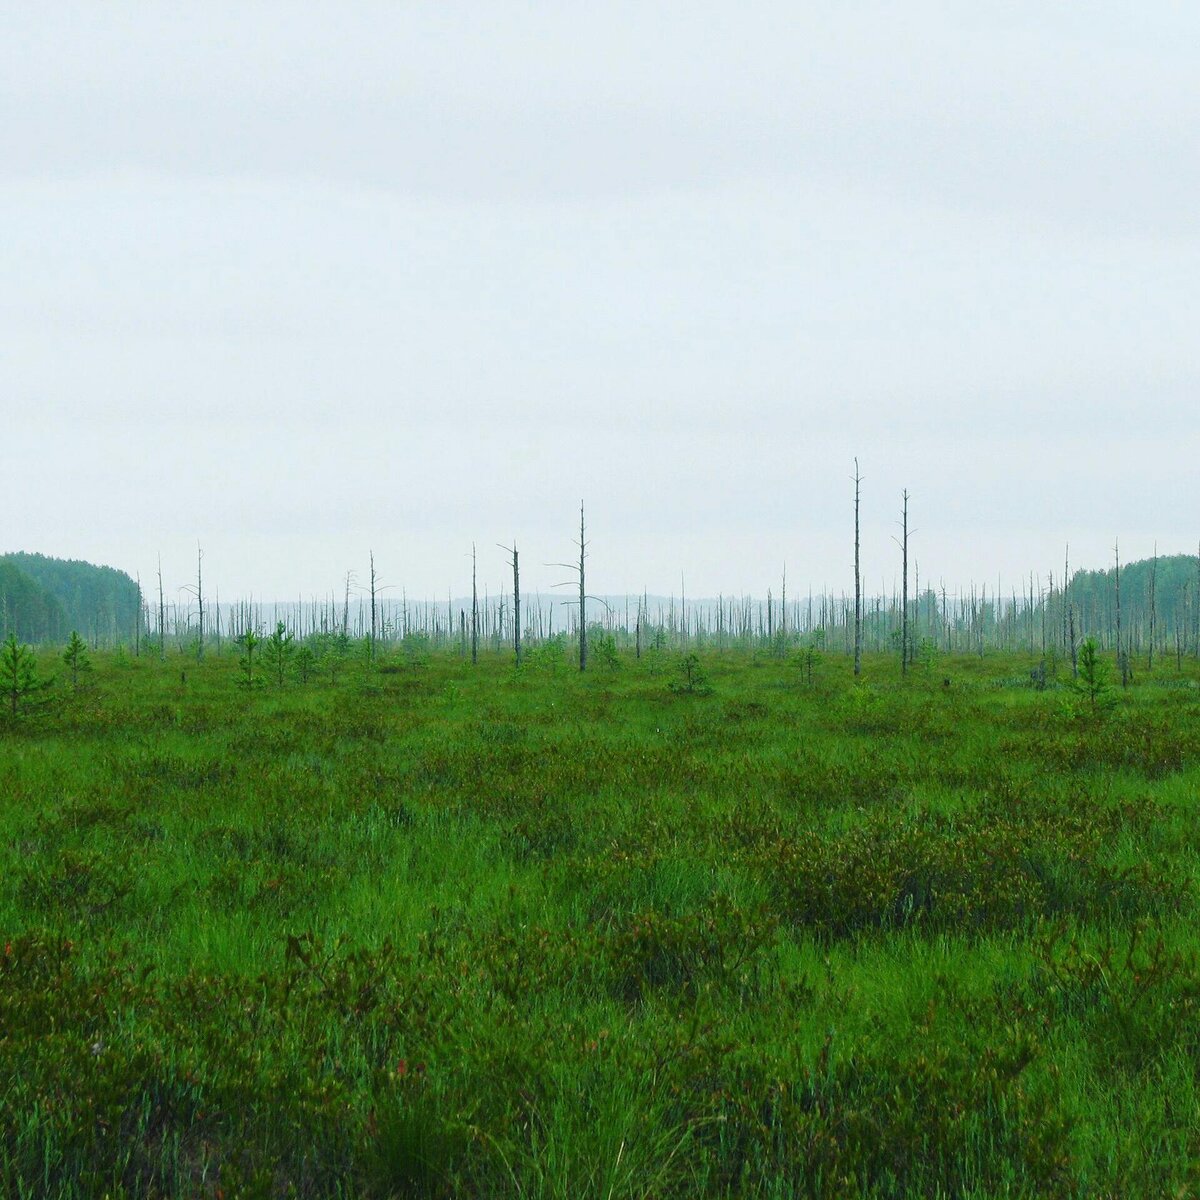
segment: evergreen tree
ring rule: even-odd
[[[13,719],[18,716],[22,704],[35,693],[49,686],[49,682],[38,679],[33,652],[29,646],[19,642],[14,634],[10,634],[0,649],[0,689],[9,700]]]
[[[301,645],[297,651],[295,657],[295,665],[297,674],[302,685],[308,683],[316,668],[316,657],[312,649],[306,645]]]
[[[277,686],[282,688],[287,668],[295,651],[294,635],[287,631],[284,622],[279,621],[273,633],[263,643],[264,658],[269,668],[275,673]]]
[[[62,656],[63,661],[70,671],[73,690],[78,689],[79,675],[90,671],[92,667],[85,644],[77,632],[73,630]]]
[[[1069,685],[1075,694],[1087,700],[1093,713],[1111,706],[1115,702],[1109,677],[1109,664],[1100,654],[1095,639],[1089,638],[1079,647],[1077,678]]]
[[[245,649],[245,655],[239,659],[239,666],[242,672],[242,677],[239,681],[239,685],[251,690],[257,683],[254,674],[254,651],[259,645],[261,640],[253,630],[248,629],[237,639],[237,643]]]

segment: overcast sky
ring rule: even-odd
[[[742,593],[776,588],[784,560],[795,589],[852,587],[852,459],[863,469],[864,570],[872,588],[897,576],[900,491],[908,487],[921,577],[950,585],[1060,570],[1066,540],[1076,565],[1104,565],[1119,535],[1124,558],[1195,548],[1200,532],[1200,7],[1192,3],[627,3],[92,3],[0,3],[0,405],[5,433],[0,547],[91,559],[148,575],[161,551],[168,585],[187,581],[198,541],[222,596],[326,593],[374,550],[384,580],[417,595],[469,588],[469,545],[480,544],[481,580],[503,580],[501,541],[519,541],[529,589],[557,581],[586,501],[595,589]]]

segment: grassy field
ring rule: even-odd
[[[1094,714],[1061,686],[1032,687],[1024,658],[944,660],[901,681],[895,662],[869,659],[857,685],[842,658],[826,657],[809,680],[798,662],[739,654],[701,656],[711,689],[682,690],[676,657],[623,658],[581,676],[552,648],[525,665],[414,654],[281,688],[240,689],[236,660],[103,656],[77,693],[61,676],[39,709],[0,724],[0,1196],[137,1196],[821,1197],[1192,1196],[1200,1186],[1200,979],[1196,927],[1200,858],[1200,691],[1169,662]]]

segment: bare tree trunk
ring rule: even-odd
[[[514,539],[512,551],[512,562],[514,589],[514,639],[515,661],[518,668],[521,663],[521,614],[518,553],[517,546]]]
[[[158,622],[160,661],[165,661],[165,606],[161,566],[161,556],[159,556],[158,567],[159,617]]]
[[[860,551],[860,491],[861,477],[856,456],[854,482],[855,486],[854,501],[854,555],[855,601],[854,654],[853,672],[855,677],[861,676],[862,654],[862,605]]]
[[[511,547],[501,546],[508,554],[513,573],[514,592],[513,599],[514,639],[515,663],[519,668],[521,661],[521,626],[519,572],[519,562],[517,545],[515,539]]]
[[[198,609],[197,663],[201,661],[203,656],[204,634],[204,610],[202,584],[202,563],[203,553],[198,543],[197,574],[196,592]]]
[[[579,588],[579,668],[581,672],[586,671],[587,661],[586,591],[585,582],[585,570],[586,548],[584,510],[583,502],[581,500],[580,521],[578,581]]]
[[[479,618],[477,584],[477,564],[475,543],[472,543],[472,599],[471,622],[471,659],[473,666],[478,663]]]
[[[1053,575],[1051,571],[1049,574],[1048,593],[1041,594],[1039,577],[1039,596],[1038,600],[1040,608],[1041,628],[1041,656],[1044,661],[1047,650],[1047,611],[1052,601],[1054,592]]]
[[[688,644],[689,634],[689,628],[686,604],[686,593],[685,578],[681,571],[681,594],[680,617],[681,641],[682,646],[685,650]]]
[[[915,660],[915,648],[919,646],[921,635],[921,597],[919,565],[919,560],[914,559],[914,578],[912,626],[910,641],[913,651],[910,655],[910,662]]]
[[[782,571],[781,590],[780,623],[780,635],[786,642],[787,632],[787,606],[786,563],[784,563]]]
[[[373,555],[373,550],[370,554],[370,634],[368,646],[368,664],[373,666],[375,660],[377,625],[377,597],[376,574]]]

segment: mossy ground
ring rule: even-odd
[[[242,690],[234,660],[104,656],[77,693],[60,681],[39,709],[0,726],[0,1194],[7,1196],[956,1197],[1192,1195],[1200,1185],[1200,966],[1195,925],[1200,887],[1200,689],[1169,664],[1124,693],[1112,712],[1071,712],[1064,689],[1029,687],[1029,663],[1014,657],[946,661],[901,680],[891,660],[869,660],[858,683],[843,660],[826,657],[810,680],[795,660],[700,653],[711,694],[680,689],[670,656],[598,667],[582,678],[553,650],[526,665],[412,654],[302,686]]]

